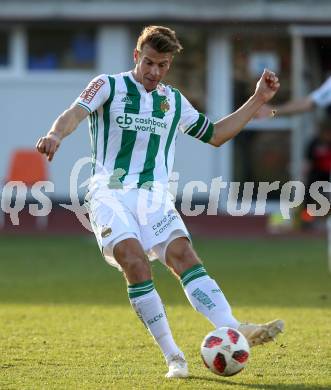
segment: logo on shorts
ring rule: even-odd
[[[107,226],[103,226],[105,227],[102,227],[101,236],[103,238],[105,238],[111,235],[112,231],[113,230],[109,227]]]
[[[168,211],[167,215],[165,215],[162,219],[152,226],[155,236],[158,236],[167,229],[168,229],[174,220],[179,219],[179,217],[177,211],[174,209]]]

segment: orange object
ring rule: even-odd
[[[30,187],[34,184],[39,181],[44,181],[48,180],[48,172],[46,164],[46,158],[37,151],[33,149],[19,149],[14,151],[11,157],[10,162],[8,174],[4,182],[15,181],[21,181]]]
[[[301,212],[300,217],[301,215],[301,220],[304,222],[309,223],[313,221],[315,219],[314,216],[310,215],[307,209],[303,209]]]

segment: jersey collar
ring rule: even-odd
[[[128,75],[131,80],[132,81],[136,84],[137,88],[142,92],[146,94],[151,94],[155,91],[159,92],[161,87],[162,87],[162,84],[159,83],[155,89],[149,92],[147,91],[146,90],[142,83],[141,83],[135,79],[133,75],[133,71],[132,70],[128,72]]]

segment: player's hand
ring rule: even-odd
[[[61,141],[61,140],[57,135],[53,134],[49,134],[44,137],[41,137],[37,142],[36,147],[39,152],[46,155],[48,160],[48,161],[52,161],[53,157],[55,153],[58,149],[60,145]]]
[[[275,107],[267,104],[265,104],[261,106],[261,107],[256,113],[254,117],[256,119],[272,118],[273,117],[276,115],[277,111]]]
[[[278,78],[275,74],[275,73],[267,69],[265,69],[260,79],[257,83],[255,93],[256,97],[257,96],[261,99],[263,103],[266,103],[271,100],[276,93],[280,87],[280,84]]]

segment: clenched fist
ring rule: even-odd
[[[275,74],[275,73],[267,69],[265,69],[259,81],[257,82],[256,87],[255,94],[261,99],[263,103],[266,103],[271,100],[276,93],[280,87],[280,84],[278,78]]]
[[[59,137],[55,134],[49,134],[45,136],[40,138],[37,142],[36,147],[39,152],[43,154],[46,154],[48,161],[52,161],[53,157],[55,153],[58,149],[60,145],[61,141],[60,137]]]

